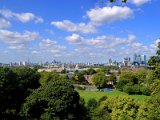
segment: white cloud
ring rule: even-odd
[[[140,6],[147,3],[151,1],[152,0],[129,0],[129,2],[132,2],[130,3],[137,5],[135,6]]]
[[[34,51],[33,49],[32,54],[38,54],[39,52],[35,50]]]
[[[37,40],[39,38],[39,34],[36,32],[32,32],[26,31],[22,33],[9,31],[10,30],[2,30],[1,28],[0,33],[0,41],[5,43],[8,44],[10,49],[21,49],[25,48],[28,44],[30,42]]]
[[[112,22],[121,20],[129,18],[133,16],[133,12],[130,8],[125,6],[126,7],[118,6],[114,6],[112,7],[108,7],[98,8],[92,9],[86,13],[88,14],[87,15],[91,21],[91,23],[95,24],[96,25],[100,25],[106,23],[110,23]]]
[[[25,13],[17,13],[10,11],[12,10],[5,9],[1,9],[0,11],[0,15],[4,17],[10,19],[8,18],[13,18],[18,20],[22,22],[22,23],[26,23],[31,21],[35,21],[33,22],[37,23],[43,22],[43,19],[41,17],[37,16],[32,13],[27,12]]]
[[[116,56],[116,58],[122,58],[127,56],[131,56],[135,53],[146,54],[150,54],[151,50],[150,46],[143,45],[142,43],[138,42],[136,36],[132,34],[128,34],[128,36],[126,37],[119,37],[111,35],[106,35],[98,36],[94,38],[85,38],[77,34],[73,34],[70,36],[66,37],[66,40],[74,45],[76,45],[76,48],[75,48],[73,53],[71,54],[74,56],[84,56],[97,59],[98,58],[103,58]]]
[[[0,28],[6,28],[11,26],[11,23],[10,22],[5,20],[6,19],[0,18]]]
[[[84,40],[84,38],[77,34],[72,34],[72,35],[65,38],[67,42],[68,41],[70,43],[79,45],[83,44]]]
[[[66,47],[62,45],[60,45],[57,43],[58,42],[50,39],[43,39],[39,44],[40,47],[44,50],[48,52],[57,53],[58,53],[62,50],[66,49]]]
[[[49,48],[57,44],[57,42],[49,39],[45,39],[43,40],[39,43],[39,45],[40,47],[45,48]]]
[[[152,44],[150,46],[151,49],[156,50],[159,42],[160,42],[160,38],[158,39]]]
[[[90,24],[83,23],[79,23],[77,24],[72,22],[68,20],[63,20],[65,21],[55,21],[51,22],[51,26],[52,25],[58,28],[69,32],[84,33],[86,34],[91,33],[95,33],[96,31],[95,27],[91,24],[89,23]]]

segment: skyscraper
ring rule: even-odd
[[[147,59],[146,61],[146,55],[140,55],[134,54],[133,60],[133,64],[138,64],[138,65],[142,64],[146,64]]]
[[[141,64],[146,64],[147,59],[146,61],[146,55],[141,55]]]

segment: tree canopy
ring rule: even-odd
[[[36,90],[29,96],[27,98],[22,108],[21,114],[27,118],[34,119],[44,119],[48,120],[53,119],[60,119],[58,120],[67,119],[81,119],[86,115],[82,115],[80,114],[84,112],[82,111],[81,110],[81,106],[79,102],[80,98],[79,99],[79,94],[75,91],[73,86],[70,83],[70,82],[64,79],[55,79],[57,80],[52,80],[47,83]]]

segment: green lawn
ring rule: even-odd
[[[103,96],[113,97],[118,96],[131,96],[129,97],[134,98],[138,100],[144,100],[148,98],[149,98],[149,96],[141,95],[129,95],[126,93],[115,90],[111,92],[95,92],[91,91],[77,90],[82,98],[84,98],[85,102],[87,103],[88,100],[92,98],[95,98],[97,101]]]

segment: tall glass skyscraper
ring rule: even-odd
[[[133,60],[133,64],[140,64],[138,65],[142,64],[146,64],[147,63],[146,56],[147,55],[140,55],[134,54]]]

